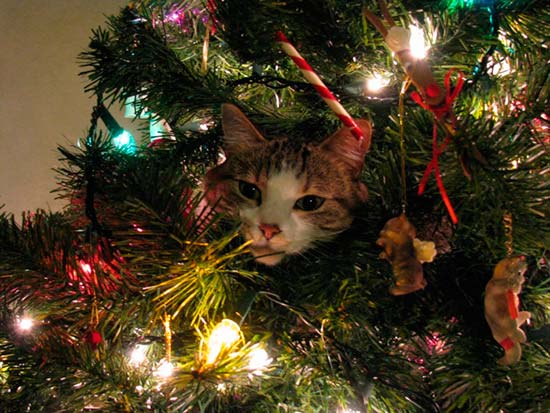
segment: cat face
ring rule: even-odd
[[[299,254],[320,241],[327,240],[349,227],[353,219],[352,212],[366,200],[367,192],[365,185],[359,180],[365,154],[370,143],[371,129],[367,121],[357,121],[366,138],[360,143],[345,127],[319,144],[300,144],[291,139],[285,138],[266,140],[239,109],[232,105],[222,105],[222,124],[224,132],[224,148],[226,160],[208,172],[205,180],[207,199],[218,202],[218,208],[240,220],[243,235],[251,242],[250,248],[257,261],[266,265],[276,265],[286,255]]]

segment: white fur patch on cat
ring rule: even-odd
[[[243,229],[247,239],[252,241],[251,250],[257,261],[269,265],[273,265],[279,262],[285,254],[293,254],[306,248],[314,239],[318,238],[318,229],[304,221],[299,212],[293,208],[298,199],[305,195],[303,191],[305,184],[305,179],[296,177],[296,172],[288,168],[281,171],[269,177],[265,186],[261,187],[262,201],[260,205],[252,208],[240,208],[240,218],[243,224]],[[277,225],[281,231],[270,239],[266,239],[259,227],[262,224]]]

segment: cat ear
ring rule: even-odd
[[[364,138],[360,141],[353,135],[348,127],[343,127],[328,138],[321,144],[321,149],[327,150],[340,159],[351,168],[355,176],[360,175],[363,165],[365,155],[369,148],[371,143],[372,127],[369,121],[362,119],[357,119],[356,123],[363,133]]]
[[[241,110],[234,105],[230,104],[222,104],[222,126],[224,134],[223,148],[227,155],[238,152],[259,144],[267,142],[261,134]]]

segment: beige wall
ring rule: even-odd
[[[91,110],[96,101],[82,90],[87,80],[78,76],[81,69],[77,63],[77,55],[87,48],[92,29],[104,24],[107,15],[116,13],[127,1],[115,0],[0,0],[0,205],[5,204],[3,211],[14,213],[18,217],[21,212],[41,208],[49,210],[59,210],[63,205],[49,192],[56,187],[56,176],[52,168],[59,166],[57,145],[70,146],[88,130]],[[117,121],[125,122],[117,116]]]

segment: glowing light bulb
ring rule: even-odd
[[[120,150],[124,151],[128,153],[135,153],[136,149],[135,140],[131,133],[123,129],[120,133],[112,138],[113,145]]]
[[[361,413],[358,410],[352,409],[346,407],[342,407],[338,409],[338,413]]]
[[[511,74],[510,62],[508,58],[500,56],[498,53],[495,53],[494,56],[489,56],[487,62],[488,70],[491,75],[499,77],[503,77]]]
[[[132,225],[135,230],[140,233],[143,233],[144,231],[144,229],[140,227],[139,226],[138,224],[134,223]]]
[[[240,328],[238,324],[231,320],[228,319],[224,319],[215,326],[210,335],[207,342],[207,356],[206,363],[210,364],[214,363],[223,349],[227,349],[240,339]]]
[[[170,377],[173,373],[174,369],[174,365],[166,360],[162,360],[157,369],[155,373],[155,375],[162,378],[166,378]]]
[[[422,59],[426,56],[428,49],[425,44],[424,33],[422,29],[414,25],[409,25],[410,35],[410,49],[411,53],[414,57],[418,59]]]
[[[134,347],[134,348],[130,354],[130,364],[136,367],[142,364],[146,359],[147,352],[148,346],[146,345],[139,344]]]
[[[80,266],[83,272],[88,275],[92,274],[92,268],[90,264],[85,262],[81,260],[80,262]]]
[[[372,92],[377,92],[379,91],[389,84],[389,80],[388,77],[380,73],[375,73],[371,78],[367,79],[367,89]]]
[[[34,322],[31,318],[27,317],[23,318],[18,321],[18,328],[23,332],[27,332],[31,330],[34,324]]]
[[[102,103],[98,108],[99,117],[102,119],[110,134],[112,138],[112,143],[117,149],[127,153],[132,154],[136,152],[136,146],[134,137],[127,131],[122,128],[110,113],[106,107]]]
[[[249,358],[249,363],[248,367],[253,372],[251,373],[257,375],[261,375],[263,370],[270,364],[272,360],[264,349],[259,347],[255,347],[250,353]]]
[[[514,170],[519,168],[522,162],[522,159],[519,157],[517,157],[511,160],[511,162],[510,167],[511,165],[511,169],[515,169]]]

